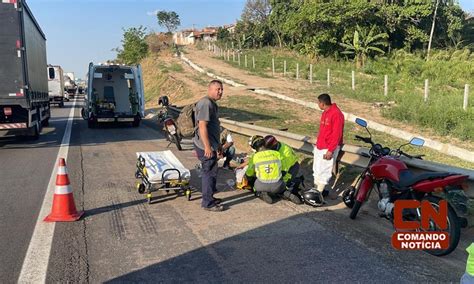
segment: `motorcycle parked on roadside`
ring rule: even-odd
[[[167,96],[159,97],[158,104],[162,106],[158,114],[159,123],[163,125],[163,131],[165,132],[166,138],[170,143],[174,143],[179,151],[183,150],[182,149],[181,144],[181,138],[179,134],[177,125],[174,119],[169,113],[169,100]]]
[[[430,254],[437,256],[449,255],[457,246],[460,238],[460,229],[467,226],[468,204],[469,200],[464,191],[468,189],[466,183],[468,176],[454,173],[442,172],[432,172],[415,175],[400,158],[403,156],[411,159],[420,158],[422,156],[412,156],[400,150],[405,145],[423,146],[425,140],[418,138],[414,138],[407,144],[401,145],[398,149],[392,150],[372,141],[372,136],[367,127],[367,122],[361,119],[356,119],[356,123],[365,128],[370,137],[363,137],[356,135],[356,139],[371,145],[369,154],[363,155],[370,159],[368,165],[357,178],[353,184],[343,192],[343,200],[346,206],[351,208],[350,218],[355,219],[362,205],[368,200],[374,188],[378,194],[379,200],[377,205],[381,216],[393,222],[394,201],[399,200],[415,200],[419,201],[426,200],[435,208],[439,208],[439,202],[445,199],[448,203],[448,229],[440,230],[432,220],[430,224],[430,231],[444,231],[450,234],[449,248],[442,250],[424,250]],[[412,210],[404,210],[403,220],[421,221],[420,208]]]

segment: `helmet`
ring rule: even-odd
[[[272,135],[268,135],[264,138],[265,142],[265,147],[269,149],[275,150],[277,146],[278,142],[278,140]]]
[[[265,145],[265,141],[262,136],[258,135],[253,135],[249,141],[249,145],[255,150],[256,150]]]
[[[318,207],[323,205],[324,203],[324,199],[321,193],[313,188],[303,193],[302,195],[305,203],[314,207]]]
[[[248,141],[249,146],[252,147],[253,142],[257,139],[262,138],[263,138],[262,136],[258,135],[254,135],[250,137]]]

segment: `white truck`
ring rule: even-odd
[[[58,104],[59,107],[63,107],[65,98],[64,85],[64,78],[63,69],[59,66],[48,65],[47,69],[48,75],[48,82],[49,98],[50,104]]]
[[[95,65],[90,62],[88,71],[87,88],[82,114],[84,119],[88,120],[88,127],[93,128],[99,123],[131,122],[134,127],[138,127],[142,118],[144,117],[144,105],[145,107],[142,70],[140,65],[135,66],[115,65]]]
[[[65,90],[68,93],[69,97],[74,97],[74,94],[75,96],[77,90],[77,86],[75,82],[74,73],[69,72],[64,74]]]

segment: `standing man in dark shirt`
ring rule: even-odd
[[[209,83],[208,90],[208,95],[200,99],[196,105],[195,114],[196,121],[198,128],[193,138],[194,146],[198,157],[202,164],[202,201],[201,206],[206,210],[216,212],[224,211],[224,207],[220,204],[221,200],[213,196],[217,191],[216,186],[218,167],[218,158],[220,146],[220,124],[218,114],[218,107],[216,102],[222,98],[223,92],[223,85],[221,81],[217,80],[213,80]]]

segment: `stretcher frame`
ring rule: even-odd
[[[143,156],[139,155],[137,159],[135,177],[141,181],[137,183],[137,192],[141,194],[145,194],[149,205],[153,200],[153,192],[162,191],[166,191],[167,194],[171,189],[179,196],[184,194],[189,202],[191,200],[192,192],[192,188],[190,185],[190,178],[183,178],[182,173],[178,169],[174,168],[165,169],[162,173],[160,181],[150,181],[146,166],[146,161]],[[165,174],[171,171],[176,171],[178,174],[178,179],[170,179],[165,177]]]

